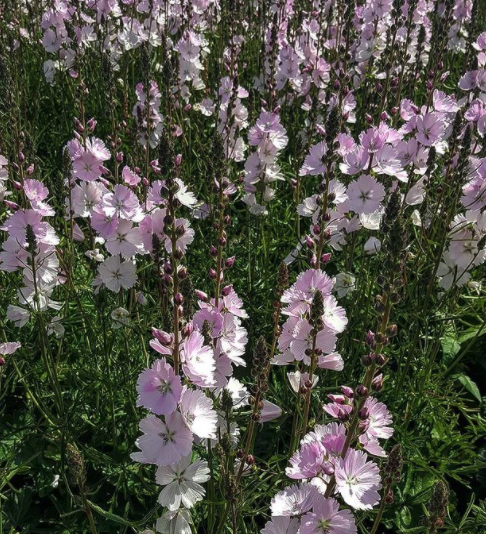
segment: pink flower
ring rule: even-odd
[[[74,152],[72,155],[73,159],[73,169],[76,177],[85,181],[91,181],[95,180],[101,176],[101,167],[104,161],[110,159],[110,153],[109,151],[101,140],[95,137],[86,139],[86,146],[82,147],[79,143],[72,145]]]
[[[305,302],[310,305],[316,291],[320,290],[324,297],[330,295],[333,287],[333,281],[327,274],[320,270],[309,269],[299,275],[296,282],[287,290],[283,293],[282,302],[288,304],[298,302]]]
[[[339,459],[336,464],[335,471],[336,488],[346,503],[354,509],[363,510],[368,510],[373,508],[381,500],[378,491],[381,487],[379,469],[375,463],[371,462],[367,462],[367,456],[364,452],[351,449],[349,449],[344,459]]]
[[[423,116],[418,116],[416,125],[417,127],[417,140],[425,146],[432,146],[436,144],[441,140],[445,130],[445,125],[441,115],[435,112],[427,113]]]
[[[296,360],[303,360],[305,364],[310,364],[310,358],[308,352],[312,350],[313,344],[313,336],[312,334],[313,328],[307,320],[303,319],[297,322],[293,334],[294,339],[290,344],[290,349]],[[317,333],[316,340],[316,349],[320,349],[327,354],[333,352],[336,344],[336,336],[326,325],[325,327]]]
[[[385,190],[382,185],[369,175],[362,175],[355,181],[350,184],[347,190],[348,198],[347,205],[349,209],[359,214],[370,214],[379,208],[381,202],[385,196]]]
[[[180,219],[176,219],[175,224],[177,230],[176,249],[185,253],[189,244],[192,243],[195,233],[193,229],[189,227],[189,221],[183,218],[178,218]],[[166,236],[165,241],[165,247],[168,253],[172,253],[172,241],[170,236]]]
[[[44,216],[52,216],[56,213],[47,203],[43,202],[48,196],[49,192],[47,188],[39,181],[34,179],[24,179],[24,191],[31,204],[33,210]]]
[[[263,408],[261,412],[259,421],[262,423],[268,422],[272,420],[276,419],[280,417],[282,413],[282,409],[278,406],[266,400],[263,400]]]
[[[120,256],[112,256],[107,259],[97,268],[102,282],[106,285],[107,288],[116,293],[118,293],[121,288],[128,289],[134,286],[137,280],[136,273],[136,266],[130,261],[121,261]]]
[[[384,146],[386,137],[384,133],[377,128],[370,128],[365,132],[361,133],[360,138],[361,144],[370,155],[375,153]]]
[[[119,184],[114,187],[113,192],[105,195],[102,204],[104,213],[108,216],[113,216],[115,215],[120,218],[135,222],[140,222],[144,216],[141,210],[137,197],[128,187]]]
[[[165,417],[165,423],[154,415],[148,416],[141,421],[139,426],[143,434],[135,443],[141,452],[130,455],[135,461],[163,466],[171,465],[177,462],[184,456],[189,455],[192,449],[193,437],[191,432],[184,422],[180,413],[175,412]]]
[[[324,174],[326,169],[323,163],[323,157],[327,154],[328,148],[325,142],[323,141],[311,147],[309,154],[306,157],[302,168],[300,169],[299,174],[300,176],[311,175],[313,176],[316,175]]]
[[[301,521],[301,525],[300,534],[355,534],[357,531],[353,516],[349,510],[343,510],[339,511],[339,504],[334,498],[323,498],[317,500],[312,511],[304,515]]]
[[[181,353],[184,372],[193,384],[203,387],[208,387],[214,385],[214,379],[215,365],[214,354],[212,348],[208,346],[204,346],[204,338],[199,332],[194,331],[185,339],[181,346]]]
[[[303,483],[299,485],[293,485],[286,488],[275,495],[271,502],[271,512],[272,516],[298,516],[303,514],[310,510],[315,504],[316,501],[322,497],[315,486]]]
[[[182,393],[182,386],[180,377],[175,374],[171,366],[167,363],[165,359],[161,358],[153,363],[151,369],[145,369],[139,376],[137,384],[137,390],[139,394],[137,401],[137,406],[143,406],[158,415],[167,415],[173,413],[176,409]]]
[[[141,232],[140,228],[136,227],[134,228],[131,222],[121,219],[115,231],[107,237],[105,246],[110,254],[115,255],[119,254],[126,259],[133,257],[138,253],[144,252]]]
[[[0,355],[4,356],[13,354],[21,347],[21,343],[19,342],[7,342],[3,343],[0,343]]]
[[[135,186],[141,181],[141,177],[134,171],[128,166],[124,166],[122,173],[122,178],[125,183],[130,186]]]
[[[290,460],[291,467],[286,467],[286,474],[289,478],[296,479],[304,479],[316,477],[320,474],[326,454],[326,450],[320,441],[312,441],[303,444],[299,450],[295,452]]]

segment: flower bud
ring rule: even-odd
[[[6,363],[4,358],[2,357],[0,357],[0,367],[3,367],[5,364]]]
[[[364,398],[368,396],[368,390],[365,386],[361,384],[356,388],[356,392],[359,397],[363,397]]]
[[[381,374],[376,377],[373,380],[371,384],[371,386],[373,390],[378,392],[379,390],[380,392],[383,387],[383,375]]]
[[[225,262],[225,266],[226,268],[230,268],[234,265],[235,261],[235,256],[228,258]]]
[[[350,399],[351,399],[354,397],[354,393],[353,389],[347,386],[341,386],[341,391],[343,394],[345,396]]]
[[[161,330],[154,328],[152,328],[152,334],[162,345],[169,346],[172,342],[172,335]]]
[[[370,412],[368,408],[367,407],[363,407],[359,410],[358,415],[361,420],[369,419]]]
[[[233,285],[231,284],[226,286],[221,291],[223,296],[228,296],[231,292],[233,288]]]
[[[321,262],[325,264],[328,263],[331,259],[332,255],[329,253],[324,253],[321,257]]]
[[[195,292],[195,294],[199,301],[207,302],[209,301],[209,297],[207,294],[200,290],[196,289]]]

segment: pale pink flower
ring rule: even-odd
[[[323,160],[328,150],[327,144],[324,141],[312,146],[308,154],[305,159],[302,167],[299,172],[299,176],[304,176],[309,175],[313,176],[323,174],[325,173],[326,168],[323,163]]]
[[[375,463],[367,461],[367,456],[364,452],[351,449],[349,449],[344,459],[340,459],[336,462],[335,471],[336,488],[346,503],[353,508],[359,510],[371,510],[380,500],[380,496],[377,491],[381,488],[379,469]]]
[[[119,254],[126,259],[133,257],[138,253],[143,253],[144,251],[141,232],[140,228],[133,226],[132,222],[121,219],[115,231],[106,237],[106,248],[110,254],[115,255]]]
[[[261,534],[298,534],[299,527],[299,523],[298,519],[289,517],[281,516],[276,516],[271,518],[271,520],[267,522],[265,526],[261,532]]]
[[[309,511],[315,505],[316,501],[322,497],[315,486],[303,483],[302,484],[289,486],[275,495],[271,502],[271,512],[272,516],[299,516]]]
[[[148,416],[141,421],[139,427],[144,434],[137,439],[136,444],[141,452],[130,455],[135,461],[163,466],[171,465],[179,461],[183,456],[187,456],[192,451],[193,436],[191,432],[184,422],[180,413],[175,412],[165,417],[165,423],[154,415]]]
[[[130,186],[136,186],[141,181],[141,177],[133,170],[128,166],[124,166],[122,173],[122,178],[125,183]]]
[[[350,183],[347,189],[348,199],[346,203],[349,209],[359,214],[368,214],[373,212],[379,208],[381,202],[385,196],[385,190],[382,185],[369,175],[362,175],[355,181]]]
[[[195,233],[193,229],[189,225],[189,221],[183,218],[179,218],[175,220],[175,226],[177,230],[176,249],[185,253],[189,244],[192,243]],[[170,236],[165,236],[165,247],[168,253],[172,253],[172,241]]]
[[[0,343],[0,355],[4,356],[13,354],[21,347],[21,343],[19,342],[3,342],[5,343]]]
[[[135,222],[140,222],[144,216],[136,196],[129,188],[123,185],[117,184],[114,188],[112,193],[108,193],[103,197],[102,204],[104,213],[108,216],[113,216],[115,215],[120,218]]]
[[[121,261],[120,256],[111,256],[98,266],[98,270],[101,280],[106,286],[107,288],[116,293],[118,293],[121,288],[126,289],[133,287],[137,280],[136,273],[136,266],[130,261]]]
[[[317,500],[311,511],[304,515],[301,521],[301,525],[300,534],[356,534],[357,530],[353,516],[349,510],[339,510],[339,504],[334,498],[323,498]]]
[[[143,406],[158,415],[167,415],[174,412],[181,397],[182,390],[182,386],[180,377],[174,373],[172,366],[168,364],[163,357],[153,363],[151,369],[145,369],[139,376],[137,384],[137,390],[139,395],[137,401],[137,406]]]
[[[204,345],[204,338],[198,331],[194,331],[184,340],[181,346],[181,353],[184,373],[190,379],[192,383],[201,387],[208,387],[214,385],[214,379],[215,365],[214,354],[212,348]]]
[[[282,413],[282,409],[278,406],[274,404],[267,400],[263,400],[263,408],[261,412],[259,421],[262,423],[268,422],[272,420],[276,419],[280,417]]]

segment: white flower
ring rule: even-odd
[[[350,292],[354,291],[356,289],[355,284],[356,280],[354,276],[348,273],[339,273],[334,280],[335,282],[333,290],[335,291],[338,297],[342,297],[347,295]]]
[[[381,241],[378,239],[374,237],[370,237],[366,243],[365,242],[364,248],[365,252],[370,255],[375,254],[380,251],[381,247]]]
[[[156,527],[157,532],[164,534],[191,534],[190,519],[190,514],[188,510],[181,509],[176,511],[167,511],[162,517],[157,520]]]
[[[213,408],[213,401],[200,390],[194,390],[186,389],[182,394],[180,402],[180,410],[185,422],[192,432],[200,438],[215,438],[217,426],[217,414]]]
[[[175,464],[167,466],[161,466],[157,469],[156,476],[156,482],[160,485],[166,486],[159,495],[158,502],[172,511],[178,510],[182,503],[185,508],[191,508],[197,502],[201,500],[205,494],[205,490],[200,484],[208,481],[210,477],[208,465],[206,461],[199,459],[191,464],[191,453]]]
[[[62,318],[58,316],[54,316],[48,326],[48,327],[47,331],[48,335],[54,334],[56,338],[59,338],[63,336],[65,332],[65,329],[61,323]]]
[[[119,307],[111,312],[111,317],[113,321],[112,326],[113,329],[118,329],[124,326],[129,325],[129,313],[125,308]]]

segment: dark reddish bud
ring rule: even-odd
[[[211,268],[210,270],[209,268],[209,273],[208,273],[210,278],[212,279],[216,279],[217,278],[217,274],[215,270]]]
[[[307,246],[309,249],[313,249],[315,245],[314,242],[310,236],[306,236],[306,237],[305,241]]]
[[[358,415],[360,419],[364,420],[369,418],[370,412],[368,408],[366,407],[364,407],[359,410]]]
[[[341,422],[345,422],[349,420],[350,416],[350,414],[345,410],[341,408],[340,408],[338,412],[338,418]]]
[[[374,354],[370,353],[372,354],[367,354],[362,356],[361,361],[362,365],[366,367],[368,367],[373,363],[374,355]]]
[[[167,274],[171,274],[173,273],[173,269],[171,263],[167,261],[167,262],[164,263],[164,267],[163,268],[165,273]]]
[[[226,268],[230,268],[234,265],[235,261],[235,256],[228,258],[225,262],[225,266]]]
[[[246,463],[251,466],[252,465],[256,462],[255,461],[253,455],[249,454],[248,455],[246,459]]]
[[[238,449],[236,453],[237,458],[242,459],[244,456],[244,451],[242,449]]]
[[[321,257],[321,262],[323,263],[327,263],[331,260],[331,256],[332,257],[330,253],[324,253]]]
[[[180,293],[178,293],[174,295],[174,300],[175,304],[180,305],[182,305],[184,300],[183,295]]]
[[[386,363],[386,359],[384,355],[382,354],[378,354],[377,356],[376,354],[375,361],[376,365],[380,366],[380,367],[384,365]]]
[[[360,397],[367,397],[368,395],[368,390],[365,386],[361,384],[356,389],[356,394]]]
[[[0,367],[3,367],[5,364],[6,363],[4,358],[2,357],[0,357]]]
[[[214,257],[216,257],[218,253],[217,249],[213,244],[210,249],[210,255]]]
[[[313,226],[313,231],[315,235],[316,233],[316,235],[320,234],[321,229],[320,226],[316,224],[316,225]]]

